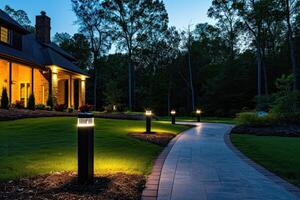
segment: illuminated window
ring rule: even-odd
[[[0,30],[1,36],[0,41],[5,43],[9,44],[9,30],[7,28],[3,27],[1,27]]]

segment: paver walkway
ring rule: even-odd
[[[238,157],[224,142],[224,135],[231,129],[231,125],[217,124],[204,124],[189,130],[182,134],[170,152],[164,164],[161,175],[158,193],[158,200],[203,200],[245,200],[243,199],[252,200],[260,199],[263,200],[292,200],[299,199],[287,190],[259,172]]]

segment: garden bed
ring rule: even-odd
[[[11,110],[0,109],[0,121],[7,121],[21,119],[30,118],[51,117],[58,117],[63,116],[61,117],[67,116],[65,117],[73,116],[77,116],[77,112],[71,112],[73,113],[65,112],[50,111],[42,110],[36,110],[34,111],[26,109],[9,109]],[[130,120],[144,120],[145,116],[141,114],[136,114],[116,113],[96,113],[98,112],[94,113],[95,118],[117,119]]]
[[[232,133],[239,134],[257,135],[260,136],[274,136],[293,137],[300,137],[300,125],[284,125],[278,126],[280,125],[266,126],[258,126],[244,125],[240,125],[238,126],[237,126],[232,129]]]
[[[28,118],[32,118],[49,117],[68,116],[75,116],[76,114],[77,113],[59,112],[54,111],[36,110],[35,111],[24,109],[9,109],[11,110],[0,109],[0,121],[5,121],[21,119]]]
[[[139,200],[145,184],[145,177],[142,175],[130,175],[122,173],[107,175],[96,175],[94,185],[84,186],[77,184],[76,173],[63,172],[65,173],[56,173],[28,178],[12,181],[0,182],[0,199],[50,199],[48,200],[57,199],[69,200],[82,199],[89,199],[104,200],[108,199],[129,200]]]
[[[167,146],[168,144],[176,135],[171,133],[156,133],[152,132],[150,133],[129,133],[130,136],[136,138],[140,140],[145,141],[156,144],[163,147]]]

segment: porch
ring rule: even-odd
[[[76,109],[85,103],[85,83],[87,76],[65,70],[57,66],[48,66],[42,69],[40,68],[22,64],[4,59],[0,59],[0,99],[2,94],[2,89],[6,88],[8,93],[9,99],[11,105],[20,104],[27,107],[30,94],[34,94],[36,104],[42,104],[46,105],[49,95],[52,95],[55,104],[63,104]]]

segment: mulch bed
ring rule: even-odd
[[[240,134],[246,134],[262,136],[273,136],[292,137],[300,137],[300,125],[292,125],[272,126],[253,126],[245,125],[241,125],[233,128],[231,133]]]
[[[136,200],[140,199],[145,183],[145,177],[142,175],[131,175],[120,173],[108,175],[95,176],[95,185],[85,186],[79,185],[77,182],[75,173],[64,172],[62,173],[56,173],[12,181],[0,182],[0,199],[8,199],[6,200],[15,199],[27,199],[70,200],[84,199],[91,200]]]
[[[144,133],[129,133],[129,136],[136,138],[140,140],[145,141],[156,144],[163,147],[167,146],[170,141],[175,137],[176,137],[176,135],[171,133],[159,133],[155,132],[149,133],[142,132]]]

